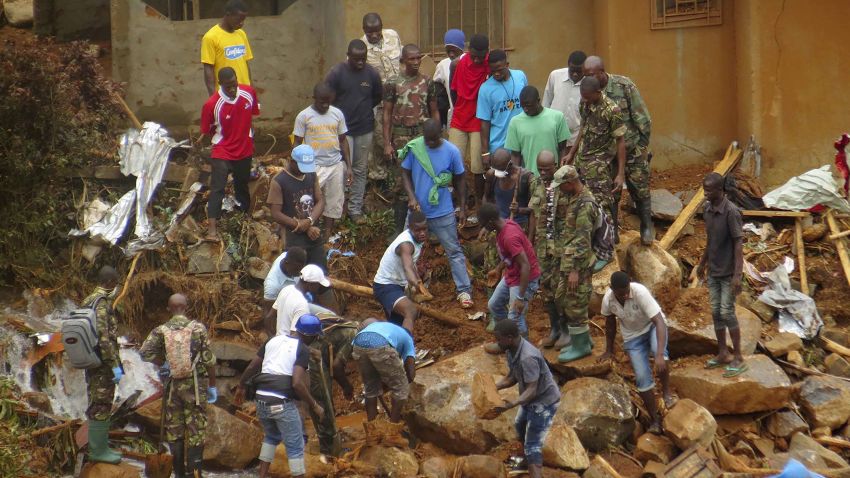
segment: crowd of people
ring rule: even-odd
[[[651,120],[636,85],[626,77],[607,73],[602,59],[577,50],[568,55],[567,67],[551,72],[542,95],[521,69],[511,68],[506,51],[491,48],[487,36],[453,29],[445,33],[445,55],[432,78],[419,72],[423,55],[417,44],[403,44],[397,32],[384,27],[377,12],[363,16],[363,37],[349,42],[346,61],[333,66],[313,90],[313,102],[295,117],[293,150],[283,170],[272,179],[266,201],[273,221],[283,230],[286,249],[272,265],[263,290],[263,326],[269,338],[242,375],[237,396],[255,400],[265,436],[259,457],[261,478],[266,476],[278,445],[285,444],[292,477],[305,475],[303,413],[311,415],[322,454],[337,457],[341,451],[332,398],[333,381],[350,400],[355,392],[345,373],[346,363],[356,361],[363,384],[367,420],[375,420],[380,401],[392,422],[399,422],[416,373],[414,335],[419,299],[432,297],[416,265],[430,234],[445,250],[460,307],[474,308],[473,288],[457,229],[469,223],[482,226],[481,240],[491,240],[497,263],[488,271],[490,327],[496,340],[485,347],[488,352],[506,355],[510,374],[498,383],[499,390],[518,385],[520,396],[499,409],[500,413],[519,406],[515,424],[531,477],[541,477],[543,443],[562,395],[539,348],[556,348],[559,362],[572,362],[592,355],[588,313],[593,274],[606,265],[617,237],[620,195],[627,188],[640,218],[640,240],[646,246],[654,240],[649,193]],[[205,34],[201,46],[205,83],[210,96],[201,113],[201,132],[212,140],[208,240],[216,240],[224,189],[231,174],[239,210],[248,211],[253,144],[251,121],[261,111],[249,65],[253,55],[243,26],[248,10],[240,0],[229,0],[222,20]],[[142,357],[157,364],[168,384],[164,397],[166,432],[178,477],[201,473],[206,404],[217,401],[214,360],[205,326],[186,317],[187,298],[177,293],[167,303],[173,318],[153,331],[142,347]],[[319,304],[332,284],[327,274],[325,242],[344,215],[359,223],[366,212],[363,198],[369,180],[377,183],[394,211],[395,235],[381,258],[371,289],[385,316],[361,321],[347,320]],[[598,360],[610,360],[618,328],[652,423],[649,432],[662,432],[652,370],[661,382],[664,404],[673,405],[667,375],[667,330],[662,310],[647,288],[616,271],[601,306],[606,320],[606,350]],[[722,177],[710,174],[705,180],[708,245],[698,272],[708,280],[719,351],[706,367],[725,367],[730,378],[745,370],[733,300],[741,288],[741,212],[723,196]],[[119,457],[107,448],[108,412],[104,407],[122,373],[114,342],[113,311],[100,301],[102,367],[89,372],[90,460],[114,462]],[[539,344],[531,344],[526,316],[534,295],[539,295],[551,329]],[[100,273],[101,286],[85,303],[110,295],[117,282],[116,270],[106,267]],[[732,338],[733,354],[726,349],[726,328]]]

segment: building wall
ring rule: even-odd
[[[73,1],[51,0],[37,0],[33,2],[34,14],[34,30],[40,35],[51,35],[62,41],[86,39],[99,42],[110,40],[110,9],[109,0],[77,0]]]

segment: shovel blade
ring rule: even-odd
[[[144,473],[147,478],[170,478],[172,470],[173,460],[172,455],[165,453],[146,455]]]

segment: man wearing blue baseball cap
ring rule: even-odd
[[[272,219],[285,229],[285,242],[288,247],[296,246],[301,247],[307,252],[307,263],[326,268],[325,252],[318,222],[324,210],[325,203],[316,173],[315,154],[313,148],[306,144],[301,144],[292,150],[291,157],[283,171],[276,175],[270,183],[267,204],[271,212]]]

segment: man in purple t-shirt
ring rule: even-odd
[[[541,273],[533,246],[519,225],[512,220],[507,220],[501,217],[497,206],[491,203],[484,203],[479,209],[479,220],[485,229],[497,232],[496,245],[501,261],[496,268],[488,272],[488,281],[494,281],[500,274],[501,277],[488,303],[488,307],[492,317],[496,322],[506,319],[516,322],[520,333],[524,338],[528,338],[528,330],[525,318],[530,300],[537,290]],[[502,352],[496,343],[486,344],[485,349],[490,353],[497,354]]]

